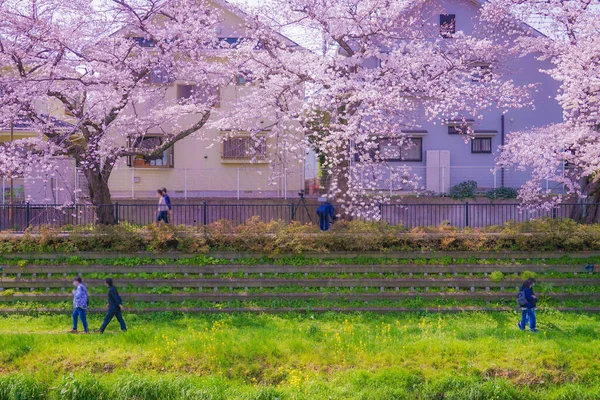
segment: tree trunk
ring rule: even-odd
[[[586,198],[580,199],[577,206],[571,213],[571,218],[576,221],[583,223],[594,223],[600,221],[600,207],[597,205],[600,204],[600,180],[596,179],[585,178],[585,182],[582,182],[582,191],[586,196]]]
[[[331,184],[328,189],[329,197],[334,199],[334,203],[335,203],[341,206],[336,209],[336,213],[341,219],[350,220],[352,219],[352,213],[348,211],[351,209],[353,201],[349,194],[350,190],[350,155],[347,147],[338,148],[337,156],[337,160],[334,168],[331,172]]]
[[[102,224],[115,224],[116,222],[114,206],[112,205],[110,190],[108,184],[108,177],[105,178],[101,173],[90,170],[85,170],[84,173],[88,182],[89,191],[92,204],[96,207],[96,211],[97,223]]]

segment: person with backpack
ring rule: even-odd
[[[173,216],[171,201],[170,196],[169,196],[166,188],[161,188],[165,202],[168,208],[168,213],[171,220],[172,220]]]
[[[524,331],[529,323],[529,325],[531,332],[537,332],[535,310],[537,302],[537,298],[533,290],[536,281],[532,277],[524,282],[517,296],[517,301],[522,311],[522,319],[517,325],[520,330]]]
[[[158,207],[156,213],[157,218],[156,219],[157,225],[161,221],[162,221],[167,224],[169,223],[168,212],[169,214],[169,208],[166,202],[166,200],[163,192],[161,188],[157,190],[157,195],[159,200],[158,203]]]
[[[86,286],[82,282],[82,278],[78,276],[74,278],[73,283],[76,289],[72,291],[73,295],[73,304],[74,310],[72,314],[73,324],[73,329],[68,332],[74,334],[78,333],[77,324],[78,326],[78,319],[81,319],[82,324],[84,331],[84,333],[88,333],[88,325],[86,317],[86,313],[88,306],[88,302],[89,298],[88,293]]]
[[[113,280],[110,278],[105,279],[105,284],[108,288],[108,304],[107,306],[108,310],[103,322],[98,332],[101,334],[103,333],[107,325],[109,324],[113,317],[116,317],[120,325],[121,331],[126,332],[127,328],[122,316],[122,310],[124,309],[122,304],[122,300],[113,284]]]

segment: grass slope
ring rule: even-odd
[[[70,322],[68,316],[13,316],[0,318],[0,399],[322,399],[600,399],[600,317],[595,315],[564,314],[548,311],[538,313],[540,334],[517,331],[515,324],[519,316],[514,313],[479,313],[452,315],[425,315],[325,314],[180,316],[172,314],[125,315],[130,331],[124,334],[117,332],[118,325],[115,320],[104,335],[67,335]],[[89,318],[92,329],[99,325],[101,316],[94,315]]]

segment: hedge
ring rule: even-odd
[[[408,229],[376,222],[340,221],[328,232],[320,232],[316,226],[296,223],[288,224],[282,221],[265,222],[254,218],[244,224],[235,226],[224,220],[205,227],[162,225],[135,226],[127,224],[78,228],[73,227],[68,233],[49,227],[45,227],[19,235],[8,233],[0,234],[0,254],[59,252],[68,253],[97,251],[128,252],[149,251],[154,252],[177,251],[189,253],[205,254],[211,251],[240,251],[267,254],[296,253],[324,253],[338,251],[354,252],[381,251],[588,251],[600,250],[600,224],[585,225],[569,220],[557,220],[545,219],[522,223],[476,229],[468,228],[461,229],[445,225]]]

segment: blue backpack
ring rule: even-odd
[[[526,306],[528,304],[524,290],[520,290],[518,293],[516,298],[517,300],[518,305],[522,307]]]

